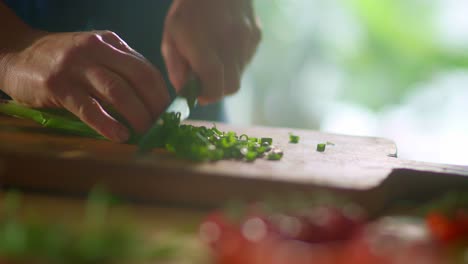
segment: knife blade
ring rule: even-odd
[[[181,91],[178,96],[176,96],[169,106],[165,110],[166,113],[173,112],[180,112],[181,121],[189,117],[191,111],[193,111],[197,105],[197,98],[201,88],[200,80],[194,75],[192,75],[183,87]],[[162,122],[161,118],[158,118],[151,128],[145,133],[139,142],[138,147],[137,154],[143,154],[147,153],[153,149],[157,141],[157,137],[159,132],[160,123]]]

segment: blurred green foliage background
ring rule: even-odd
[[[468,158],[461,157],[461,147],[468,147],[468,126],[459,124],[468,122],[464,116],[468,111],[468,75],[468,8],[468,2],[454,0],[256,0],[256,9],[263,26],[263,40],[258,53],[246,75],[241,92],[228,100],[228,113],[232,122],[249,125],[254,124],[315,129],[346,134],[383,136],[396,140],[400,149],[400,155],[404,158],[441,162],[468,164]],[[446,124],[449,116],[454,120],[451,124]]]

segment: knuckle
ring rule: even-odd
[[[81,34],[77,38],[75,43],[77,48],[86,48],[84,49],[95,47],[102,44],[103,43],[102,38],[97,32],[91,32],[87,33]]]
[[[105,31],[101,31],[99,35],[101,36],[102,41],[115,47],[126,52],[129,52],[133,54],[138,57],[142,57],[139,53],[134,50],[116,33],[112,31],[108,30],[103,30]]]
[[[108,30],[105,30],[101,31],[100,35],[107,37],[116,38],[116,39],[120,39],[120,37],[115,32]]]
[[[261,29],[257,26],[255,26],[252,30],[252,38],[255,44],[259,44],[261,42],[262,38],[262,33]]]

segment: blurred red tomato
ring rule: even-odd
[[[456,212],[452,218],[437,212],[430,213],[426,218],[426,223],[433,236],[436,240],[445,244],[451,244],[459,242],[463,240],[468,241],[468,215],[464,212]]]

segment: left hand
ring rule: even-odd
[[[252,0],[174,0],[166,18],[162,47],[162,53],[167,66],[170,80],[178,92],[188,79],[191,71],[200,78],[203,87],[199,99],[202,104],[211,103],[219,100],[225,95],[233,94],[239,90],[243,71],[254,55],[261,38],[261,32],[254,13]]]

